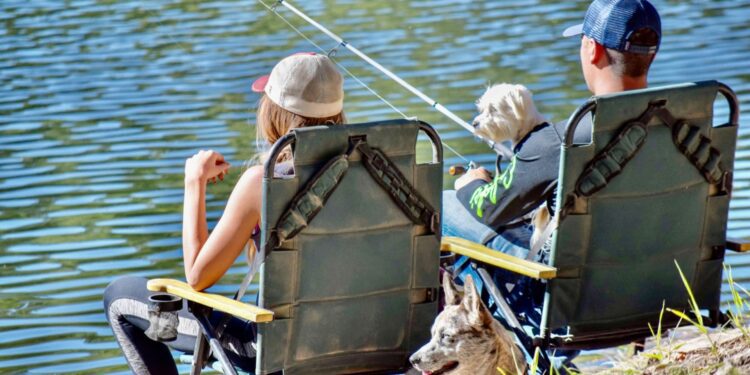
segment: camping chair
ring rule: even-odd
[[[398,120],[355,125],[309,127],[296,129],[276,142],[264,167],[261,254],[265,259],[260,270],[260,287],[257,307],[227,298],[194,291],[181,281],[157,279],[149,282],[149,290],[171,293],[186,299],[199,322],[204,336],[198,340],[192,361],[194,373],[199,373],[207,357],[207,340],[224,373],[236,373],[217,341],[217,331],[206,318],[212,309],[224,311],[257,323],[258,336],[257,343],[256,373],[345,373],[406,371],[409,355],[429,340],[431,324],[437,314],[440,216],[442,181],[442,147],[437,134],[426,122]],[[287,147],[293,148],[294,177],[274,177],[275,159]],[[432,145],[433,155],[430,163],[416,163],[416,144],[419,131],[424,132]]]
[[[667,312],[659,322],[663,304],[676,310],[689,311],[688,295],[675,265],[679,264],[701,308],[709,312],[706,322],[714,326],[723,322],[720,306],[723,261],[726,249],[746,251],[750,245],[726,239],[726,231],[739,117],[738,100],[730,88],[713,81],[634,91],[591,98],[568,119],[565,140],[561,147],[560,168],[548,264],[541,264],[505,255],[462,239],[443,238],[442,250],[471,258],[470,273],[484,284],[484,292],[531,357],[538,347],[550,366],[544,350],[593,349],[614,346],[644,339],[652,334],[648,326],[670,328],[679,323],[676,316]],[[523,322],[526,317],[515,314],[507,302],[507,285],[494,285],[488,271],[492,266],[546,282],[539,327],[529,330]],[[592,143],[574,145],[573,138],[577,125],[590,112],[593,116]],[[729,123],[713,127],[714,103],[720,93],[729,103]]]

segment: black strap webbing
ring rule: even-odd
[[[384,153],[377,149],[370,148],[366,141],[361,141],[357,148],[362,155],[364,164],[366,168],[375,181],[385,190],[396,204],[414,224],[422,224],[435,233],[439,226],[439,218],[434,209],[407,180],[400,171]]]
[[[297,193],[286,210],[281,216],[275,227],[268,236],[265,246],[266,256],[284,241],[292,238],[305,229],[323,207],[344,176],[349,166],[348,159],[352,152],[359,151],[362,156],[363,164],[373,178],[388,194],[397,205],[413,223],[424,225],[435,233],[439,227],[439,217],[433,208],[408,181],[388,157],[378,149],[370,148],[364,137],[352,137],[350,147],[346,154],[336,156],[327,162]]]
[[[721,165],[721,154],[719,150],[711,146],[711,140],[700,133],[700,128],[689,124],[684,121],[677,121],[672,127],[673,141],[678,148],[698,170],[709,183],[716,184],[722,182],[725,173]]]
[[[284,241],[292,238],[309,225],[313,219],[323,207],[344,176],[348,169],[348,161],[349,153],[342,155],[338,155],[327,162],[306,184],[295,196],[286,210],[279,219],[275,227],[268,236],[265,246],[266,256]]]
[[[618,133],[596,156],[587,166],[576,182],[576,194],[585,197],[590,196],[602,189],[615,177],[620,174],[627,163],[638,153],[645,142],[647,135],[647,125],[655,114],[666,102],[661,101],[650,104],[647,110],[638,118],[627,122],[623,125]]]
[[[645,142],[648,134],[648,124],[654,116],[658,116],[666,126],[672,130],[672,141],[678,149],[696,168],[709,184],[718,184],[721,191],[725,191],[727,187],[727,175],[721,163],[721,152],[711,145],[711,139],[702,134],[699,127],[691,125],[686,121],[676,119],[666,107],[667,100],[657,100],[650,103],[646,111],[638,118],[625,123],[617,134],[594,158],[587,166],[576,182],[575,192],[567,197],[565,204],[562,208],[562,218],[573,208],[576,199],[590,196],[607,186],[610,181],[620,174],[625,166],[637,153]]]

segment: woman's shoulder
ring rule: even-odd
[[[264,166],[260,165],[254,165],[245,170],[237,183],[237,187],[245,188],[252,187],[259,188],[261,185],[265,171],[264,170]],[[295,175],[294,174],[293,162],[290,161],[286,162],[282,162],[275,165],[274,172],[274,177],[287,177]]]
[[[262,180],[263,174],[263,166],[252,166],[243,172],[241,176],[236,185],[236,188],[254,187],[259,188]]]

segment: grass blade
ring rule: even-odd
[[[689,283],[679,265],[675,259],[674,262],[678,270],[680,276],[689,296],[689,302],[695,316],[697,320],[698,325],[700,325],[705,330],[702,317],[699,306],[697,303]]]

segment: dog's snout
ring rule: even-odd
[[[481,123],[477,120],[473,120],[472,122],[472,126],[475,128],[477,128],[480,124]]]
[[[416,353],[409,358],[409,359],[412,365],[417,365],[421,363],[421,359]]]

